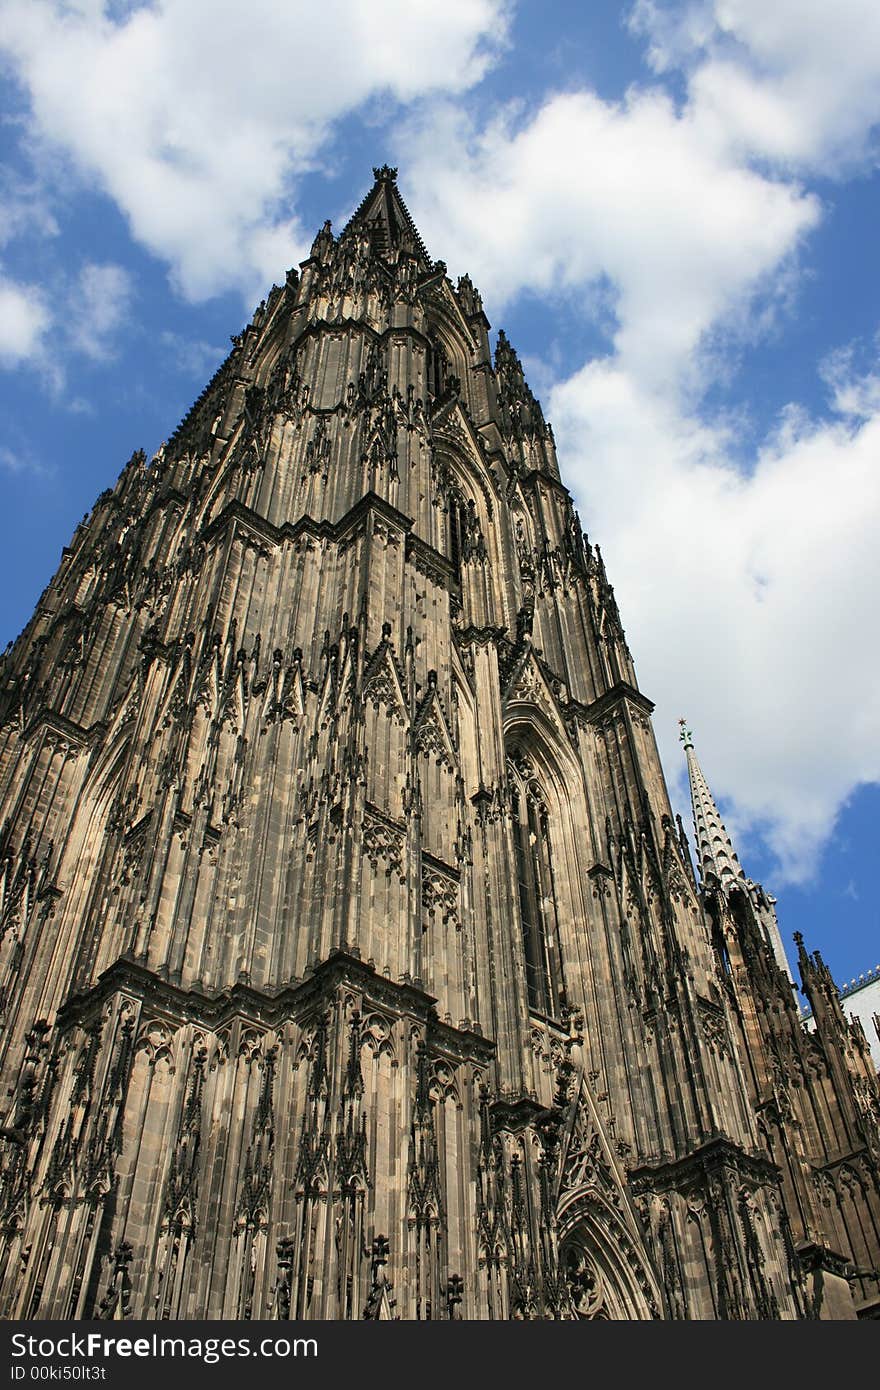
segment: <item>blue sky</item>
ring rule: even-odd
[[[799,928],[844,981],[880,961],[876,883],[880,782],[880,664],[875,607],[880,585],[880,392],[876,247],[880,102],[880,7],[872,0],[708,0],[632,4],[434,0],[252,0],[247,9],[231,0],[0,0],[3,166],[0,205],[0,640],[13,639],[27,619],[77,521],[138,446],[151,453],[169,435],[267,289],[303,256],[326,216],[338,226],[367,189],[372,165],[390,162],[431,254],[475,278],[495,329],[505,326],[554,425],[564,475],[611,573],[677,805],[685,807],[676,719],[683,712],[748,871],[777,895],[784,939]]]

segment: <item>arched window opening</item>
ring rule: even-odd
[[[473,549],[473,539],[475,511],[473,502],[468,503],[459,488],[452,488],[449,498],[449,518],[450,558],[456,578],[460,583],[462,566],[470,557]]]
[[[429,344],[427,356],[427,393],[429,397],[437,398],[442,395],[445,389],[449,375],[449,360],[437,338],[432,336]]]
[[[487,556],[487,549],[475,501],[466,498],[457,486],[452,486],[449,492],[448,510],[449,516],[449,552],[456,579],[460,582],[462,565],[471,560],[484,561]]]
[[[456,578],[460,580],[463,549],[465,531],[464,501],[461,494],[453,493],[450,499],[449,514],[450,560],[452,564]]]
[[[725,937],[724,929],[714,899],[709,899],[710,932],[711,942],[723,976],[727,977],[732,976],[732,968],[728,946]]]
[[[514,848],[528,1003],[530,1009],[550,1017],[558,1016],[564,990],[559,949],[558,905],[554,876],[549,815],[543,792],[528,758],[517,753],[507,762],[510,782]]]

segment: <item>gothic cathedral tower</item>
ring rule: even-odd
[[[780,1166],[759,1124],[732,997],[680,826],[674,825],[651,725],[598,549],[588,545],[557,467],[552,434],[503,334],[493,362],[480,298],[467,276],[454,285],[427,253],[386,167],[338,240],[325,224],[307,261],[268,297],[188,416],[150,465],[137,453],[78,529],[30,624],[5,657],[0,686],[0,1059],[7,1110],[0,1136],[0,1316],[51,1318],[792,1318],[806,1315],[805,1286]]]

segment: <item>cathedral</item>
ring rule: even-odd
[[[770,896],[743,871],[683,724],[694,811],[694,857],[669,801],[651,723],[599,548],[587,541],[558,468],[552,431],[503,332],[493,353],[478,289],[430,258],[387,166],[341,233],[323,225],[305,262],[270,293],[182,423],[150,462],[137,452],[77,529],[28,626],[3,657],[0,684],[0,1317],[7,1319],[839,1319],[880,1316],[880,1092],[863,1027],[846,1019],[827,967],[797,942],[812,1031],[804,1028]]]

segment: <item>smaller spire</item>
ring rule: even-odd
[[[701,876],[705,882],[711,874],[725,887],[738,880],[745,886],[746,879],[731,840],[725,827],[695,752],[692,733],[685,718],[678,720],[680,727],[680,738],[686,754],[696,835],[696,846]]]
[[[775,899],[766,894],[760,885],[746,877],[695,753],[692,733],[685,718],[680,718],[680,736],[686,755],[689,775],[700,877],[704,885],[714,878],[725,892],[735,888],[742,890],[750,900],[762,933],[778,965],[793,983],[793,977],[782,942],[774,906]]]

